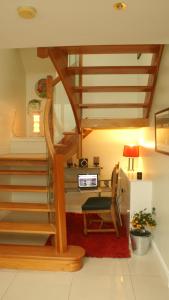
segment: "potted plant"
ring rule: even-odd
[[[151,238],[152,236],[151,229],[156,226],[156,221],[154,218],[155,212],[155,208],[153,208],[152,213],[148,212],[146,212],[147,209],[142,210],[137,213],[134,214],[131,221],[132,228],[130,232],[132,248],[135,254],[142,255],[143,255],[147,252],[150,247],[151,243]]]

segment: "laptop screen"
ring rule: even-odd
[[[78,188],[81,189],[97,189],[98,187],[98,174],[78,174]]]

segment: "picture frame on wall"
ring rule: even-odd
[[[155,151],[158,152],[168,155],[169,155],[169,108],[167,108],[155,113]]]

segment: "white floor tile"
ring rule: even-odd
[[[134,300],[134,294],[129,276],[108,276],[100,274],[101,275],[93,275],[89,273],[89,274],[80,273],[75,276],[74,277],[72,283],[69,300],[95,300],[93,299],[102,300],[104,299],[109,300]]]
[[[111,291],[112,292],[111,297],[112,300],[135,300],[133,288],[131,282],[131,280],[129,276],[113,276],[111,279],[112,286]]]
[[[131,276],[132,284],[133,284],[134,292],[136,296],[136,300],[169,300],[169,289],[162,279],[160,277],[146,276],[141,276],[135,275],[137,276]]]
[[[129,271],[131,275],[141,275],[158,276],[162,275],[162,270],[158,259],[153,249],[152,249],[145,255],[141,256],[137,255],[133,255],[131,259],[128,262],[129,267]]]
[[[37,272],[29,271],[27,272],[19,272],[16,276],[10,287],[4,295],[3,300],[39,300],[37,299],[46,300],[48,299],[53,300],[61,299],[59,300],[68,300],[69,292],[72,279],[72,273],[54,272]]]
[[[161,267],[155,252],[152,249],[147,255],[141,256],[134,255],[128,259],[94,258],[85,258],[83,267],[80,271],[74,272],[54,272],[36,271],[10,270],[0,269],[0,300],[53,300],[138,300],[169,300],[169,290],[165,281],[161,275]]]
[[[7,290],[11,284],[15,277],[17,272],[10,270],[0,270],[0,299]]]
[[[105,258],[85,258],[85,261],[83,269],[82,268],[81,272],[86,273],[92,274],[94,275],[98,275],[98,273],[104,275],[129,275],[128,259],[123,259]]]

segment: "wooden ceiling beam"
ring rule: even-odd
[[[131,119],[91,119],[85,118],[87,119],[82,119],[81,126],[83,128],[89,128],[93,130],[96,129],[110,129],[127,128],[146,127],[150,124],[149,123],[148,119],[139,118]]]
[[[56,47],[61,49],[69,54],[117,54],[142,53],[154,53],[158,52],[159,48],[159,45],[150,45],[144,44],[146,45],[96,45],[76,46],[70,46]]]
[[[93,66],[89,67],[71,67],[67,68],[67,72],[70,74],[154,74],[156,71],[156,66]]]
[[[100,92],[151,92],[152,88],[151,86],[84,86],[82,87],[75,87],[74,86],[73,91],[78,93],[81,92],[87,93]]]
[[[83,109],[95,109],[106,108],[104,109],[109,108],[144,108],[145,106],[145,104],[143,103],[106,103],[102,102],[104,103],[87,103],[79,104],[79,107]]]

